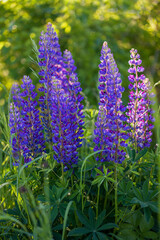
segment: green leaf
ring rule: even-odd
[[[88,235],[90,236],[88,236],[83,240],[92,240],[92,234]]]
[[[145,209],[144,207],[144,215],[147,222],[149,222],[151,216],[151,212],[149,208],[150,207],[146,207]]]
[[[88,229],[91,229],[90,223],[86,216],[84,216],[84,215],[79,212],[81,211],[77,211],[77,214],[79,219],[81,223],[85,225]]]
[[[127,192],[130,191],[133,185],[133,182],[129,181],[127,184],[126,189]]]
[[[147,231],[149,232],[145,232],[143,235],[144,237],[151,240],[152,239],[157,239],[158,236],[157,233],[156,233],[152,231]]]
[[[99,229],[98,227],[98,231],[106,230],[114,228],[118,228],[118,225],[117,225],[113,223],[110,223],[102,225]]]
[[[149,202],[148,204],[150,208],[153,212],[158,213],[160,210],[158,207],[158,206],[157,202]]]
[[[76,228],[70,231],[68,235],[69,236],[82,236],[86,234],[91,232],[92,231],[84,227],[78,227],[80,228]]]
[[[107,193],[108,191],[108,184],[107,180],[105,180],[103,185],[106,191]]]
[[[56,218],[58,214],[58,207],[55,205],[51,211],[51,218],[52,224]]]
[[[96,236],[97,235],[99,240],[109,240],[109,239],[106,235],[106,234],[100,232],[96,232]]]
[[[152,199],[158,196],[159,192],[156,190],[158,189],[154,190],[150,193],[150,199]]]
[[[119,237],[116,235],[112,233],[109,233],[109,235],[114,236],[115,239],[118,240],[125,240],[123,239],[120,237]]]
[[[146,219],[144,215],[143,217],[142,215],[141,220],[139,225],[141,232],[146,232],[150,230],[150,228],[151,230],[154,225],[154,221],[152,216],[151,215],[150,219],[148,223]]]
[[[135,156],[136,152],[134,148],[132,151],[131,149],[131,155],[132,161],[135,161]]]
[[[128,229],[125,229],[121,231],[120,234],[117,235],[122,238],[124,240],[137,240],[138,239],[137,236],[136,232],[132,230]]]
[[[102,185],[102,181],[103,182],[105,178],[103,176],[99,176],[94,180],[92,181],[92,185],[99,184],[101,183]]]
[[[91,226],[91,228],[95,228],[95,214],[92,208],[90,207],[88,212],[90,224]]]
[[[141,207],[141,208],[145,208],[149,206],[148,203],[140,200],[135,197],[131,200],[131,203],[139,204]]]
[[[130,148],[130,147],[127,146],[127,152],[130,158],[132,158],[132,152]]]
[[[106,210],[103,210],[99,215],[98,217],[95,225],[96,229],[102,224],[106,213]]]
[[[67,206],[65,213],[63,226],[62,239],[63,240],[64,240],[66,227],[68,215],[70,208],[73,202],[74,201],[70,201]]]
[[[98,174],[103,175],[102,171],[98,170],[100,169],[95,168],[95,170]]]
[[[139,200],[143,201],[143,198],[140,190],[135,187],[134,186],[133,191],[134,193]]]
[[[93,232],[93,240],[99,240],[97,237],[95,232]]]
[[[135,171],[130,170],[132,171],[130,172],[138,176],[140,175],[139,172]]]
[[[137,155],[136,154],[135,161],[137,161],[146,154],[148,150],[146,149],[148,148],[146,148],[142,149]]]
[[[149,183],[147,179],[143,184],[142,189],[143,193],[142,191],[144,198],[145,200],[148,196],[148,185]]]

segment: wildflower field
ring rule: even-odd
[[[98,108],[91,108],[84,93],[71,52],[67,50],[62,52],[57,34],[51,23],[49,23],[39,37],[38,46],[33,39],[33,53],[31,60],[37,66],[38,72],[33,71],[33,76],[38,79],[38,87],[34,82],[34,78],[25,75],[22,79],[20,84],[14,83],[9,93],[4,87],[8,99],[8,113],[1,107],[0,116],[0,216],[0,239],[9,240],[25,240],[29,239],[40,240],[93,240],[109,240],[113,239],[122,240],[145,240],[160,239],[160,145],[159,108],[157,98],[155,94],[155,86],[146,75],[138,50],[132,48],[128,54],[129,63],[123,63],[128,65],[128,88],[129,90],[128,101],[125,105],[122,100],[122,95],[128,94],[122,85],[121,75],[109,45],[106,41],[102,43],[99,63],[97,67],[99,99]]]

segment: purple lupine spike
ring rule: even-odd
[[[39,99],[40,103],[42,120],[43,124],[46,134],[47,142],[51,143],[52,141],[52,134],[51,117],[50,119],[51,113],[50,113],[52,102],[51,96],[52,86],[52,77],[55,77],[59,79],[62,78],[62,73],[63,59],[58,40],[58,37],[56,33],[52,27],[51,23],[47,23],[47,32],[45,33],[42,32],[40,39],[39,46],[40,44],[39,53],[39,59],[40,57],[39,65],[41,69],[39,73],[40,76],[42,76],[40,83],[44,85],[39,90],[41,93],[42,91],[42,95]]]
[[[10,107],[10,116],[9,125],[11,129],[11,140],[13,152],[13,156],[16,160],[17,165],[22,155],[24,158],[24,164],[30,161],[37,156],[42,154],[45,148],[44,144],[43,129],[39,117],[39,112],[37,109],[37,103],[35,99],[36,95],[37,95],[34,91],[35,86],[32,83],[31,79],[25,75],[22,80],[21,91],[18,85],[14,85],[11,92],[12,94],[13,102]]]
[[[9,119],[9,124],[11,137],[10,142],[12,146],[12,150],[13,158],[16,160],[15,165],[18,164],[19,161],[22,155],[22,146],[21,141],[22,143],[23,137],[24,137],[22,133],[23,127],[23,120],[20,115],[20,113],[18,107],[15,106],[14,102],[10,104]]]
[[[153,127],[152,121],[153,123],[154,119],[152,115],[153,111],[151,108],[151,101],[149,98],[151,97],[150,90],[150,83],[149,79],[147,79],[143,73],[144,69],[142,66],[140,66],[142,62],[138,53],[137,55],[137,50],[135,49],[131,49],[130,54],[131,60],[129,61],[130,67],[128,71],[130,74],[128,78],[130,82],[129,87],[130,90],[129,101],[127,108],[128,110],[127,114],[128,116],[128,120],[127,120],[131,127],[130,136],[131,140],[134,145],[135,149],[139,148],[141,149],[145,147],[149,147],[150,146],[151,138],[150,138],[152,134],[151,130]]]
[[[64,66],[66,70],[67,84],[66,88],[68,87],[69,94],[70,98],[73,103],[71,111],[73,113],[74,111],[77,116],[77,123],[79,126],[76,130],[77,134],[78,132],[79,134],[77,141],[81,141],[79,137],[82,137],[83,131],[83,127],[84,123],[83,118],[85,117],[83,113],[83,107],[82,103],[81,103],[84,98],[80,93],[82,90],[82,88],[80,86],[80,82],[78,81],[78,77],[76,71],[76,66],[74,65],[74,61],[70,51],[66,50],[65,50],[63,55],[64,61]],[[78,145],[79,147],[79,144]]]
[[[22,142],[24,137],[22,133],[23,129],[23,120],[20,114],[20,106],[21,102],[20,89],[17,83],[14,83],[11,90],[11,102],[9,110],[9,124],[11,137],[10,142],[12,146],[12,151],[13,157],[15,160],[14,165],[17,165],[23,153],[22,146]]]
[[[53,89],[52,104],[52,131],[53,135],[52,142],[53,140],[54,159],[58,161],[56,162],[63,163],[65,167],[65,169],[74,166],[72,165],[77,163],[78,155],[77,148],[79,145],[79,139],[80,135],[77,131],[78,127],[76,114],[74,112],[72,113],[71,109],[73,109],[72,102],[73,101],[69,101],[69,95],[65,93],[65,91],[62,87],[62,82],[59,80],[54,79]]]
[[[107,161],[112,161],[120,163],[125,159],[126,154],[122,147],[127,147],[126,139],[128,139],[126,132],[128,127],[124,123],[127,119],[124,114],[126,108],[122,104],[121,98],[123,93],[124,89],[121,85],[121,81],[120,74],[110,49],[109,50],[107,42],[104,42],[102,47],[100,60],[101,60],[99,67],[99,83],[100,81],[99,88],[100,92],[99,94],[100,98],[99,107],[99,111],[97,121],[95,124],[96,128],[94,132],[95,136],[94,140],[95,144],[94,151],[103,150],[96,159],[102,162]]]
[[[42,77],[39,83],[43,83],[43,85],[39,90],[43,93],[39,99],[41,103],[41,107],[42,117],[43,124],[48,136],[47,141],[53,144],[53,149],[55,153],[54,158],[59,162],[63,163],[67,167],[72,164],[77,162],[77,148],[81,146],[81,139],[83,136],[83,131],[82,126],[84,122],[83,121],[84,116],[82,110],[84,106],[80,103],[83,99],[80,93],[81,89],[78,80],[76,72],[75,73],[76,68],[70,52],[66,50],[63,57],[60,50],[60,46],[58,42],[58,38],[51,24],[47,24],[47,32],[40,37],[40,49],[39,49],[41,61],[39,64],[41,68],[40,74]]]
[[[23,118],[23,130],[24,138],[22,142],[23,148],[23,155],[25,159],[25,162],[27,162],[34,158],[43,153],[45,148],[44,143],[43,128],[41,124],[41,122],[39,118],[39,111],[37,108],[37,102],[34,98],[38,95],[34,92],[35,87],[32,83],[32,81],[28,76],[24,76],[23,80],[22,78],[23,84],[21,85],[22,91],[20,95],[22,99],[21,104],[21,114]]]

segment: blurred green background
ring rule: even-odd
[[[44,30],[47,22],[51,22],[58,34],[60,41],[62,51],[67,48],[71,51],[76,63],[78,75],[83,89],[92,107],[96,107],[98,100],[97,82],[98,76],[98,68],[100,53],[103,41],[107,41],[113,53],[122,76],[123,84],[127,93],[128,79],[128,69],[129,51],[132,47],[138,49],[142,59],[145,70],[145,75],[151,79],[154,83],[160,81],[160,68],[159,64],[160,54],[160,0],[134,0],[130,1],[126,0],[58,0],[0,0],[0,83],[4,84],[8,90],[14,81],[21,81],[24,74],[29,75],[33,79],[34,83],[38,83],[37,78],[32,74],[31,68],[38,72],[38,69],[30,60],[29,56],[33,57],[31,37],[38,44],[41,31]],[[5,105],[7,101],[7,95],[5,90],[0,86],[0,106]],[[123,97],[125,105],[129,99],[126,92]],[[159,96],[160,89],[157,85],[157,96]]]

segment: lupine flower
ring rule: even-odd
[[[23,130],[23,120],[20,114],[20,110],[19,108],[21,103],[20,90],[18,84],[13,84],[11,91],[11,99],[12,101],[10,105],[9,112],[9,124],[11,137],[10,142],[12,146],[12,153],[15,160],[14,166],[15,165],[17,165],[22,155],[22,140],[24,136],[22,132]]]
[[[20,113],[18,108],[16,107],[14,103],[11,103],[10,106],[9,123],[10,131],[12,138],[11,137],[10,142],[12,145],[12,153],[15,160],[16,160],[15,165],[17,165],[17,161],[19,161],[21,157],[22,151],[22,147],[21,143],[23,138],[22,129],[23,129],[22,118],[20,117]]]
[[[83,107],[81,103],[83,97],[79,93],[82,89],[80,88],[80,84],[78,81],[77,75],[75,72],[76,68],[70,52],[66,50],[64,54],[64,63],[65,71],[62,79],[61,77],[59,81],[56,77],[52,78],[52,109],[51,113],[52,123],[52,129],[53,137],[52,139],[54,144],[53,149],[55,153],[54,157],[59,163],[63,163],[66,169],[72,166],[77,163],[78,155],[77,149],[81,146],[82,136],[83,138],[83,132],[82,125],[84,124],[83,120],[84,116],[82,111]]]
[[[128,78],[130,82],[129,86],[130,92],[129,99],[129,103],[127,107],[128,111],[127,113],[128,117],[128,123],[129,123],[131,127],[130,136],[131,140],[134,144],[135,148],[139,147],[140,148],[148,147],[150,146],[151,138],[150,138],[152,134],[151,130],[153,127],[152,121],[153,123],[154,119],[152,115],[153,111],[151,108],[151,100],[149,99],[150,95],[149,90],[150,92],[150,84],[149,79],[147,79],[143,73],[144,69],[142,66],[140,66],[142,62],[140,58],[140,55],[138,54],[136,49],[131,49],[130,54],[131,60],[129,61],[130,67],[128,71],[130,74]]]
[[[20,92],[18,87],[16,91],[19,94],[13,96],[13,102],[10,109],[10,120],[11,134],[15,134],[12,141],[13,156],[16,156],[17,161],[20,156],[24,156],[24,161],[25,163],[30,161],[34,158],[43,153],[45,147],[44,144],[43,128],[40,121],[39,116],[39,111],[37,108],[37,102],[34,100],[37,94],[33,91],[35,87],[32,83],[31,79],[26,76],[22,79],[23,83],[21,86],[22,91]]]
[[[82,95],[80,93],[82,90],[81,86],[80,88],[80,83],[78,80],[77,74],[76,71],[76,66],[74,65],[74,61],[70,52],[71,51],[65,50],[63,56],[63,60],[65,64],[64,66],[66,70],[67,83],[69,94],[70,101],[74,102],[72,106],[73,108],[72,112],[76,112],[75,113],[77,116],[77,123],[79,127],[76,130],[78,137],[77,141],[82,141],[78,138],[83,136],[83,125],[84,123],[83,118],[85,117],[82,110],[83,110],[82,100],[84,99]],[[78,146],[79,148],[79,145]]]
[[[63,78],[56,79],[56,77],[52,78],[52,110],[51,114],[52,122],[52,130],[53,136],[52,140],[54,144],[53,149],[55,152],[54,158],[59,162],[64,164],[66,170],[70,166],[77,163],[78,155],[77,148],[81,146],[82,136],[83,138],[83,132],[82,125],[84,124],[83,120],[84,116],[82,111],[83,107],[81,103],[83,97],[79,93],[82,89],[80,88],[80,84],[78,81],[77,75],[75,72],[76,68],[70,52],[66,50],[64,53],[64,65],[66,72],[64,72]]]
[[[125,159],[126,154],[122,147],[127,147],[126,139],[128,138],[126,131],[129,128],[124,123],[127,119],[124,114],[126,108],[122,104],[121,98],[123,93],[124,89],[121,85],[122,80],[121,80],[119,72],[111,51],[108,47],[107,42],[104,42],[102,47],[100,60],[101,60],[99,67],[99,87],[100,92],[99,94],[100,98],[99,107],[99,111],[97,121],[95,124],[96,128],[94,132],[95,136],[94,141],[96,145],[94,148],[94,151],[101,150],[105,150],[96,158],[102,162],[108,161],[112,161],[120,163]]]
[[[83,120],[84,116],[82,110],[84,106],[80,103],[83,99],[80,93],[81,89],[76,72],[75,73],[76,68],[70,52],[66,50],[63,57],[60,50],[60,46],[58,42],[58,38],[51,24],[47,24],[47,33],[41,35],[40,40],[40,49],[39,49],[41,61],[39,63],[41,70],[39,73],[42,77],[40,81],[43,85],[39,90],[43,93],[39,99],[41,108],[43,124],[47,134],[47,141],[53,144],[53,149],[55,153],[54,158],[59,162],[63,163],[67,167],[72,164],[77,162],[77,148],[81,146],[81,139],[83,135],[83,131],[82,126],[84,124]]]
[[[77,121],[77,117],[75,113],[71,111],[73,109],[72,104],[73,103],[68,101],[68,96],[65,92],[61,85],[61,81],[55,79],[54,84],[54,89],[52,99],[53,99],[52,106],[52,113],[51,117],[52,121],[52,131],[53,135],[52,142],[53,140],[54,159],[58,161],[56,162],[63,163],[67,169],[70,165],[72,168],[72,165],[77,163],[78,156],[76,155],[78,154],[77,149],[78,137],[76,131],[78,127]]]
[[[52,141],[52,136],[51,115],[51,109],[52,101],[51,97],[52,85],[52,78],[55,77],[59,79],[62,77],[62,71],[63,61],[62,54],[60,48],[59,42],[58,41],[58,37],[51,24],[49,23],[48,22],[47,28],[47,32],[45,33],[42,32],[40,39],[39,46],[40,44],[39,53],[39,65],[41,69],[39,73],[41,77],[40,83],[44,85],[38,90],[42,92],[42,96],[39,99],[40,103],[41,111],[43,125],[46,133],[47,142],[51,143]]]

